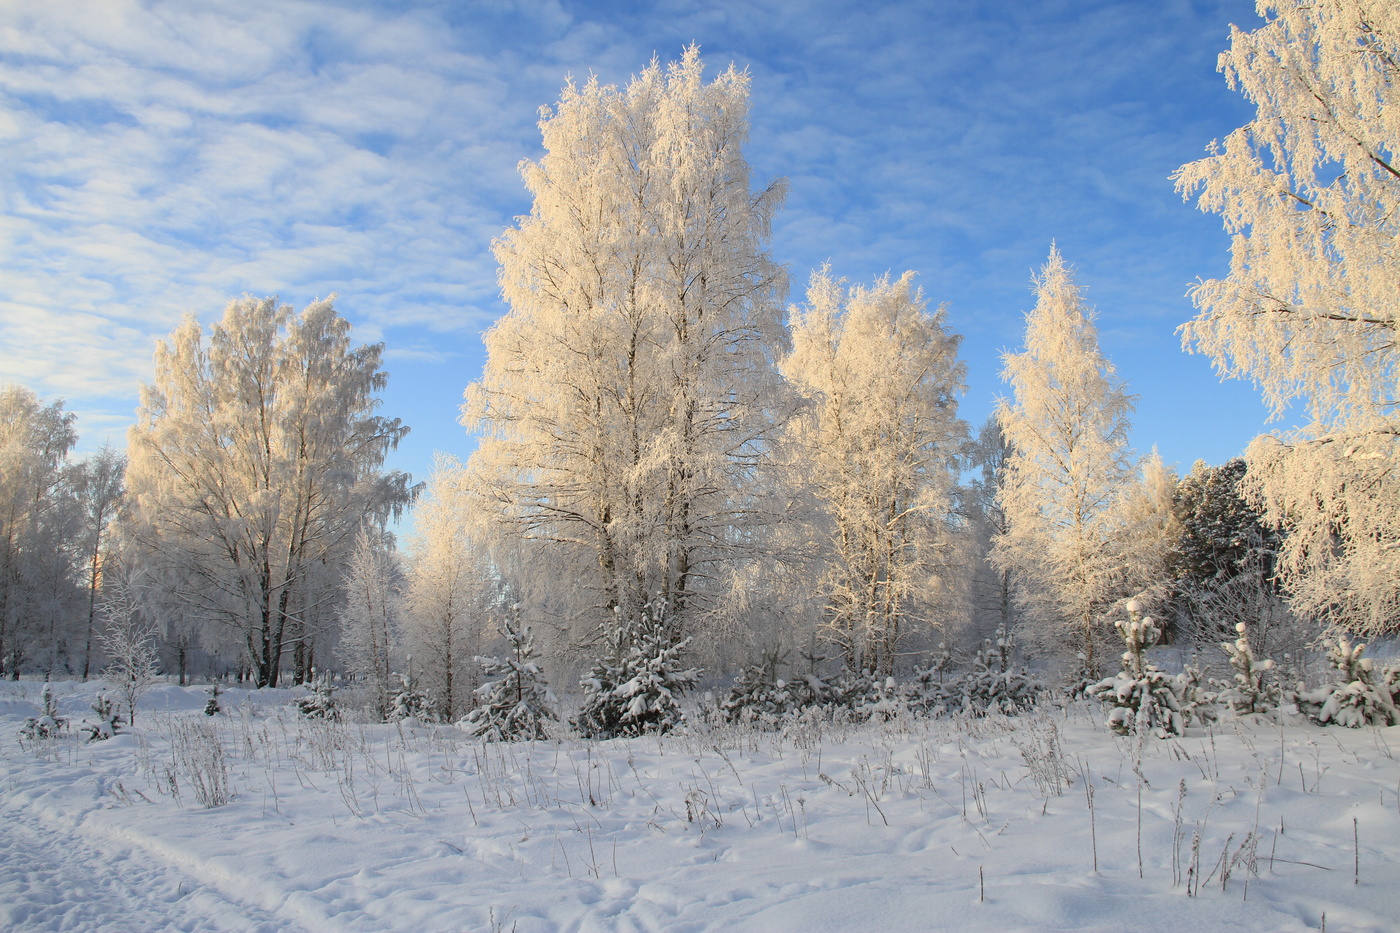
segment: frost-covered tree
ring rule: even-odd
[[[486,680],[475,692],[480,702],[461,723],[474,735],[493,741],[516,741],[548,738],[546,723],[559,719],[554,709],[555,700],[534,657],[535,649],[529,626],[522,624],[516,607],[501,626],[501,634],[506,640],[508,653],[504,659],[495,657],[477,657]]]
[[[73,426],[75,415],[64,411],[62,400],[46,404],[31,390],[18,385],[0,385],[0,673],[17,678],[21,667],[30,657],[46,662],[50,671],[62,647],[59,622],[72,611],[78,594],[74,582],[70,547],[74,512],[63,488],[65,459],[77,439]]]
[[[1174,499],[1178,484],[1177,473],[1163,462],[1155,449],[1138,464],[1137,475],[1121,490],[1114,507],[1117,526],[1114,546],[1123,571],[1122,592],[1146,606],[1159,606],[1170,602],[1171,589],[1170,554],[1182,535],[1174,506]]]
[[[140,698],[155,684],[159,669],[156,641],[160,625],[143,606],[141,590],[150,583],[137,574],[118,572],[105,586],[99,610],[103,626],[99,637],[107,663],[103,676],[125,699],[128,713],[127,722],[136,725],[136,706]]]
[[[477,682],[473,658],[478,654],[482,621],[499,587],[489,565],[480,527],[480,516],[472,514],[472,501],[462,492],[463,468],[454,460],[439,456],[414,512],[414,528],[408,543],[411,559],[408,569],[405,612],[403,623],[404,646],[413,658],[416,675],[431,699],[436,716],[452,722],[469,707]]]
[[[1173,507],[1181,533],[1168,554],[1168,570],[1173,580],[1175,604],[1191,635],[1208,643],[1234,638],[1237,625],[1246,624],[1252,651],[1262,656],[1289,653],[1297,657],[1316,635],[1309,625],[1303,624],[1289,607],[1275,575],[1276,558],[1282,542],[1279,532],[1244,498],[1243,485],[1247,467],[1243,458],[1236,458],[1214,468],[1199,460],[1177,486]]]
[[[349,323],[335,312],[332,299],[318,300],[298,314],[275,298],[232,300],[205,343],[200,324],[191,316],[156,348],[154,382],[143,388],[137,423],[129,432],[128,514],[121,527],[136,559],[166,595],[170,610],[201,621],[204,641],[241,651],[259,686],[277,683],[288,648],[307,645],[317,623],[331,619],[339,594],[339,574],[362,523],[399,513],[412,496],[407,475],[381,471],[385,456],[408,430],[397,420],[375,415],[387,375],[379,369],[383,345],[351,346]],[[297,653],[299,681],[311,666],[306,653]]]
[[[825,267],[812,275],[805,304],[791,308],[792,348],[781,369],[806,406],[789,423],[785,439],[798,481],[816,495],[809,534],[818,544],[818,586],[827,606],[821,632],[841,650],[847,669],[889,676],[907,636],[953,614],[949,606],[960,600],[964,575],[953,508],[953,490],[967,429],[957,414],[957,398],[964,389],[965,368],[956,358],[960,339],[947,328],[943,308],[930,311],[910,272],[893,282],[886,275],[871,287],[847,286]]]
[[[83,657],[81,675],[86,680],[90,672],[97,607],[104,565],[109,563],[113,557],[109,529],[115,518],[124,494],[125,455],[105,445],[97,453],[72,467],[67,480],[77,504],[81,521],[81,554],[85,589],[87,598],[86,624],[83,631]]]
[[[1020,615],[1016,602],[1013,570],[1008,566],[996,566],[991,559],[993,544],[997,538],[1008,533],[1011,527],[1002,502],[1002,488],[1005,483],[1012,449],[995,414],[986,421],[969,447],[967,459],[974,475],[963,491],[962,500],[971,534],[971,566],[970,611],[974,632],[981,636],[1002,629],[1010,631],[1018,627]]]
[[[402,601],[401,576],[390,538],[382,529],[365,527],[358,532],[353,551],[344,571],[344,601],[339,613],[340,639],[337,652],[344,668],[366,690],[371,711],[379,720],[387,720],[396,686],[393,669],[397,648]]]
[[[655,61],[624,87],[570,83],[540,122],[546,154],[521,168],[534,207],[494,244],[508,313],[486,334],[487,358],[482,378],[467,389],[462,422],[484,435],[469,465],[485,507],[502,511],[518,537],[550,544],[527,552],[540,563],[531,571],[573,581],[578,621],[590,636],[618,610],[634,621],[651,598],[664,598],[679,629],[701,631],[715,616],[737,566],[761,546],[754,478],[774,433],[774,404],[781,386],[773,361],[786,340],[780,314],[786,275],[767,253],[770,220],[783,192],[779,185],[754,193],[742,149],[748,133],[748,75],[731,68],[707,84],[697,50],[693,47],[665,69]]]
[[[1112,629],[1104,614],[1122,594],[1125,568],[1115,545],[1117,496],[1133,479],[1127,438],[1132,401],[1111,363],[1101,353],[1091,313],[1058,250],[1054,248],[1036,284],[1037,304],[1028,315],[1024,350],[1004,356],[1003,378],[1012,386],[1014,399],[1000,401],[997,418],[1012,449],[1001,499],[1010,530],[997,538],[992,556],[997,566],[1014,572],[1018,599],[1025,611],[1026,642],[1036,648],[1077,651],[1082,675],[1096,680],[1104,641]]]
[[[1209,157],[1181,167],[1175,177],[1179,190],[1205,211],[1219,213],[1232,237],[1230,273],[1192,290],[1200,315],[1182,329],[1185,344],[1211,356],[1222,375],[1252,378],[1277,416],[1295,401],[1303,403],[1312,423],[1292,435],[1260,437],[1249,449],[1246,489],[1270,522],[1288,527],[1277,569],[1300,609],[1342,627],[1381,633],[1400,625],[1400,355],[1395,333],[1400,325],[1400,5],[1387,0],[1258,0],[1264,25],[1250,32],[1236,28],[1219,64],[1228,81],[1256,106],[1255,118],[1212,147]]]

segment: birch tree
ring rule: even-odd
[[[310,639],[314,620],[332,616],[340,589],[325,579],[344,564],[363,521],[383,521],[406,505],[412,494],[407,475],[381,471],[385,456],[408,430],[397,420],[375,415],[387,376],[379,368],[383,345],[350,346],[350,325],[336,313],[331,299],[314,302],[300,314],[271,298],[231,301],[205,344],[200,324],[190,316],[155,350],[155,382],[143,388],[137,423],[129,432],[128,513],[122,527],[133,553],[169,604],[167,610],[202,620],[205,643],[241,650],[259,686],[277,683],[287,649]]]
[[[1120,594],[1124,568],[1115,547],[1115,495],[1133,479],[1127,436],[1133,403],[1112,364],[1101,353],[1091,313],[1058,250],[1054,248],[1036,283],[1037,306],[1028,314],[1024,350],[1004,356],[1003,378],[1012,386],[1013,398],[1000,401],[997,414],[1012,451],[1001,498],[1010,529],[996,540],[992,557],[998,567],[1012,571],[1018,584],[1018,599],[1027,614],[1028,643],[1053,652],[1077,651],[1082,675],[1096,679],[1101,648],[1114,631],[1103,615]]]
[[[481,532],[481,517],[473,513],[472,502],[463,492],[464,469],[457,461],[440,455],[414,511],[414,527],[408,545],[410,555],[404,624],[404,644],[413,659],[415,671],[433,703],[438,718],[454,722],[469,709],[478,681],[475,657],[481,653],[481,637],[487,612],[494,607],[496,591]]]
[[[113,556],[109,527],[115,519],[124,494],[125,455],[105,445],[97,453],[73,467],[67,480],[78,506],[81,523],[81,555],[86,596],[86,617],[83,632],[83,649],[82,676],[85,681],[91,672],[91,663],[103,566]],[[183,682],[183,663],[180,667]]]
[[[357,534],[354,547],[344,571],[345,598],[339,612],[340,626],[338,651],[344,670],[362,684],[367,692],[371,710],[379,720],[387,722],[393,685],[393,665],[398,653],[402,602],[400,573],[391,544],[383,529],[362,527]]]
[[[18,385],[0,385],[0,671],[17,679],[22,665],[35,653],[47,652],[50,671],[59,649],[55,624],[71,607],[75,594],[66,539],[72,514],[63,495],[64,466],[68,454],[77,439],[73,424],[75,416],[64,411],[62,400],[46,404],[31,390]]]
[[[960,339],[948,329],[943,308],[930,311],[910,272],[893,282],[886,275],[871,287],[847,286],[824,268],[811,277],[806,304],[791,309],[793,348],[781,368],[807,406],[789,424],[787,439],[799,467],[797,475],[819,500],[810,533],[818,540],[820,572],[818,588],[826,606],[823,634],[841,649],[847,668],[889,676],[907,635],[945,622],[961,576],[952,495],[967,425],[957,416],[957,398],[964,390],[965,367],[956,358]]]
[[[783,191],[776,185],[754,193],[742,149],[748,133],[748,75],[731,68],[707,84],[696,48],[663,69],[656,61],[623,87],[568,84],[557,106],[541,116],[545,156],[521,166],[534,208],[493,244],[509,312],[487,333],[484,375],[467,389],[462,422],[484,436],[470,463],[479,496],[499,507],[519,538],[549,542],[545,572],[573,579],[582,602],[579,618],[591,631],[614,616],[639,620],[643,605],[662,599],[677,632],[698,630],[716,616],[727,581],[758,541],[753,505],[754,475],[773,438],[773,402],[780,385],[773,362],[785,340],[780,311],[786,276],[767,254],[770,220]]]
[[[1203,210],[1220,214],[1232,239],[1229,275],[1202,282],[1191,293],[1201,314],[1182,329],[1184,345],[1210,355],[1222,376],[1252,378],[1277,417],[1298,402],[1311,422],[1296,433],[1258,438],[1247,453],[1246,492],[1270,522],[1289,528],[1277,569],[1301,609],[1326,622],[1367,632],[1393,631],[1400,622],[1400,388],[1400,358],[1396,337],[1400,317],[1400,7],[1390,0],[1259,0],[1264,25],[1250,32],[1235,27],[1219,68],[1256,108],[1255,118],[1212,146],[1208,157],[1181,167],[1175,177],[1179,190]]]
[[[1003,502],[1002,490],[1007,478],[1007,469],[1013,450],[1006,438],[997,417],[994,413],[986,421],[969,447],[969,465],[976,471],[965,492],[964,502],[972,535],[971,606],[971,618],[977,639],[987,638],[997,631],[1011,632],[1017,628],[1020,618],[1013,573],[1010,567],[995,565],[992,560],[992,549],[995,541],[1011,529]]]

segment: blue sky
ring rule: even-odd
[[[790,195],[776,222],[771,250],[790,269],[792,300],[800,300],[810,271],[825,261],[854,282],[914,269],[931,303],[947,302],[970,375],[963,416],[980,425],[1000,393],[1000,353],[1019,347],[1032,276],[1056,241],[1098,311],[1102,346],[1138,397],[1133,443],[1187,469],[1197,457],[1220,463],[1271,426],[1250,385],[1218,382],[1207,359],[1182,353],[1174,330],[1195,313],[1185,294],[1192,281],[1225,273],[1228,242],[1218,219],[1183,203],[1168,175],[1251,115],[1214,68],[1232,23],[1255,27],[1253,0],[926,0],[908,3],[741,0],[733,2],[317,2],[313,0],[0,0],[0,381],[20,382],[80,414],[81,450],[123,442],[155,344],[190,310],[208,323],[234,295],[276,295],[298,307],[334,291],[359,340],[386,342],[384,411],[414,429],[390,465],[426,477],[434,449],[465,456],[473,445],[455,419],[463,388],[482,371],[481,332],[502,313],[489,242],[530,206],[516,165],[539,155],[538,108],[553,103],[568,75],[622,84],[655,55],[669,61],[695,41],[713,73],[734,62],[752,73],[751,141],[747,151],[756,185],[786,176]]]

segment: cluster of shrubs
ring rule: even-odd
[[[1353,727],[1400,724],[1400,662],[1377,665],[1373,659],[1364,657],[1365,644],[1354,644],[1343,634],[1327,645],[1326,658],[1334,674],[1330,682],[1310,690],[1300,683],[1288,690],[1277,680],[1274,661],[1255,658],[1246,623],[1236,624],[1237,639],[1219,645],[1228,657],[1232,675],[1229,680],[1205,680],[1193,664],[1180,674],[1164,673],[1145,658],[1145,650],[1158,642],[1161,632],[1150,618],[1140,617],[1134,604],[1129,602],[1129,620],[1115,623],[1125,643],[1122,671],[1089,687],[1086,692],[1109,705],[1108,726],[1123,734],[1181,735],[1191,721],[1210,722],[1224,710],[1239,716],[1272,712],[1290,704],[1317,724]]]
[[[1013,660],[1014,645],[1010,633],[1003,628],[976,653],[969,669],[959,675],[950,674],[955,657],[945,643],[933,664],[916,672],[914,677],[904,684],[867,672],[844,672],[829,680],[816,674],[819,659],[807,655],[810,671],[787,678],[781,677],[782,656],[772,652],[741,672],[729,693],[718,705],[719,716],[726,721],[751,723],[776,729],[794,717],[814,715],[853,722],[888,719],[901,710],[925,716],[1015,714],[1032,708],[1044,692],[1046,686]]]
[[[50,684],[45,683],[41,692],[43,711],[39,716],[27,717],[19,732],[20,742],[36,742],[60,737],[68,732],[69,721],[58,713],[57,702]],[[105,740],[117,735],[126,723],[126,719],[121,714],[115,701],[104,692],[97,695],[91,703],[92,717],[85,718],[78,730],[88,742]]]

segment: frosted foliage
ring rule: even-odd
[[[462,423],[485,434],[469,465],[479,489],[522,535],[551,542],[540,554],[557,563],[550,573],[578,575],[578,598],[593,602],[584,628],[604,623],[615,606],[634,619],[650,597],[666,598],[676,622],[691,631],[710,611],[743,552],[758,544],[750,524],[754,471],[771,440],[773,407],[781,386],[772,361],[786,339],[780,313],[786,275],[765,251],[771,217],[783,194],[778,186],[754,194],[741,148],[747,137],[748,76],[731,68],[705,84],[698,52],[692,46],[679,63],[650,65],[625,87],[568,84],[557,106],[541,115],[545,156],[521,166],[533,209],[495,242],[502,292],[511,309],[486,335],[487,362],[481,379],[467,389]]]
[[[958,338],[947,329],[943,310],[930,311],[910,272],[893,282],[886,276],[872,287],[846,286],[824,268],[812,276],[805,305],[791,309],[793,349],[781,369],[807,404],[789,424],[786,440],[798,482],[815,493],[818,504],[808,533],[817,543],[821,593],[828,605],[822,633],[842,650],[848,669],[890,674],[904,637],[936,616],[948,616],[963,577],[951,501],[959,454],[968,434],[965,423],[957,417],[957,396],[963,391],[964,367],[957,359]]]
[[[451,721],[467,710],[477,684],[473,659],[479,650],[479,628],[493,590],[489,567],[479,536],[479,521],[462,490],[463,468],[456,461],[439,455],[425,490],[415,506],[414,528],[408,544],[412,557],[407,580],[407,606],[403,622],[404,646],[412,657],[414,670],[431,698],[436,716]]]
[[[1037,304],[1028,316],[1024,350],[1005,356],[1003,378],[1011,385],[1015,398],[1001,402],[997,413],[1012,451],[1000,497],[1010,528],[994,542],[993,562],[1014,572],[1019,600],[1026,610],[1025,640],[1031,647],[1063,656],[1078,651],[1084,674],[1097,676],[1097,659],[1112,628],[1103,614],[1121,593],[1125,575],[1118,544],[1117,495],[1133,479],[1127,437],[1132,401],[1110,362],[1101,354],[1090,313],[1058,251],[1054,249],[1036,284]]]
[[[205,643],[244,652],[259,684],[276,683],[287,647],[308,647],[335,606],[340,571],[364,519],[386,520],[411,498],[406,475],[381,472],[382,460],[408,430],[400,422],[375,415],[388,376],[378,369],[383,345],[350,346],[350,325],[335,312],[331,299],[314,302],[299,315],[272,299],[231,301],[205,344],[199,323],[191,316],[155,349],[155,382],[143,388],[137,423],[130,431],[127,479],[130,513],[121,524],[126,543],[182,616],[198,621]]]
[[[1175,513],[1174,502],[1178,481],[1175,471],[1166,465],[1155,449],[1139,464],[1139,475],[1123,490],[1115,506],[1117,529],[1116,547],[1124,574],[1123,591],[1151,603],[1165,600],[1171,585],[1170,553],[1183,534],[1181,524]]]
[[[1212,356],[1222,374],[1254,379],[1277,414],[1294,400],[1305,403],[1313,424],[1285,443],[1264,437],[1250,447],[1248,492],[1270,519],[1290,527],[1278,569],[1301,610],[1342,627],[1375,632],[1395,630],[1400,612],[1400,484],[1396,478],[1400,360],[1395,339],[1400,310],[1400,6],[1389,0],[1333,0],[1258,4],[1267,24],[1251,32],[1235,29],[1220,64],[1229,82],[1258,107],[1255,118],[1216,145],[1208,157],[1179,169],[1177,187],[1204,210],[1220,214],[1233,237],[1230,275],[1201,283],[1192,294],[1202,313],[1182,330],[1186,344]]]
[[[376,530],[361,529],[344,574],[345,599],[340,611],[340,641],[337,652],[346,671],[366,688],[372,713],[382,720],[388,719],[395,685],[392,670],[397,645],[402,604],[399,573],[394,555],[384,534]]]
[[[71,511],[67,509],[61,491],[66,456],[77,440],[73,414],[64,412],[61,400],[47,405],[29,389],[14,385],[0,385],[0,673],[15,676],[26,659],[45,655],[51,666],[58,648],[60,616],[71,610],[69,576],[67,541]]]
[[[1179,168],[1176,185],[1188,197],[1196,193],[1201,210],[1220,214],[1233,238],[1229,276],[1201,283],[1192,294],[1202,314],[1183,329],[1186,342],[1213,356],[1223,372],[1256,380],[1277,412],[1295,398],[1306,399],[1317,422],[1394,421],[1397,371],[1396,328],[1400,313],[1400,104],[1400,7],[1391,0],[1262,1],[1257,6],[1267,24],[1251,32],[1232,29],[1231,48],[1220,56],[1220,67],[1230,84],[1257,106],[1255,118],[1213,147],[1210,157]]]

